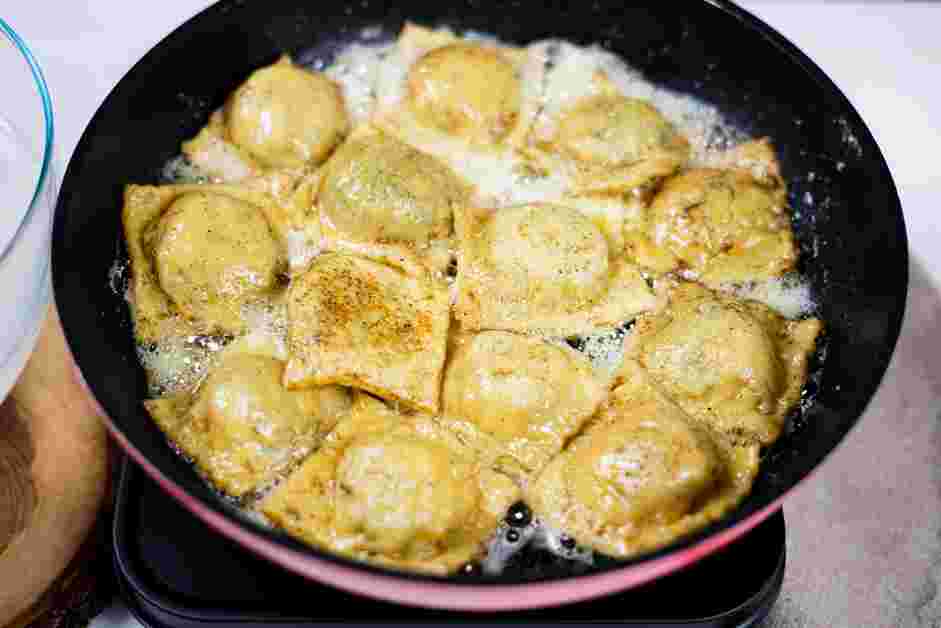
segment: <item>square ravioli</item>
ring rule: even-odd
[[[462,39],[447,29],[432,30],[407,22],[389,55],[380,64],[376,84],[376,118],[399,122],[410,128],[420,127],[444,137],[459,138],[467,144],[484,147],[498,144],[519,142],[525,135],[539,107],[538,92],[544,72],[544,58],[532,50],[513,47],[482,39]]]
[[[545,46],[519,48],[498,44],[491,40],[473,38],[461,39],[446,29],[431,30],[408,23],[397,40],[380,63],[375,73],[376,106],[370,122],[385,132],[446,164],[469,185],[474,204],[499,207],[560,197],[571,187],[571,182],[560,170],[544,167],[523,150],[523,141],[541,105],[541,88],[546,65]]]
[[[622,373],[622,380],[589,423],[525,490],[525,500],[544,523],[607,555],[624,558],[660,547],[721,517],[750,490],[759,465],[758,445],[734,446],[726,437],[695,420],[663,394],[634,363],[627,362]]]
[[[467,330],[507,330],[554,336],[570,336],[616,326],[656,306],[656,299],[639,270],[624,260],[618,249],[619,235],[609,235],[592,213],[560,204],[531,204],[492,211],[469,208],[456,215],[456,230],[460,243],[457,280],[458,290],[454,313]]]
[[[183,143],[182,149],[190,163],[214,181],[237,183],[270,170],[296,169],[315,166],[323,162],[349,130],[349,119],[340,87],[324,74],[293,64],[289,57],[283,56],[276,63],[257,69],[231,94],[222,108],[213,113],[207,125],[192,139]]]
[[[290,357],[284,378],[285,385],[292,389],[335,383],[363,389],[383,398],[400,402],[410,408],[433,412],[439,409],[440,388],[449,324],[449,295],[447,289],[427,275],[412,275],[365,258],[335,253],[326,253],[316,258],[306,273],[293,280],[288,292],[288,349]]]
[[[498,469],[497,449],[467,425],[424,414],[403,414],[365,393],[357,393],[349,418],[341,422],[327,438],[320,450],[309,458],[259,505],[259,509],[279,527],[311,544],[354,558],[377,564],[440,574],[452,573],[467,562],[480,556],[507,509],[520,497],[517,485]]]
[[[635,361],[686,412],[739,442],[769,445],[781,434],[787,414],[797,405],[807,375],[808,361],[824,325],[816,318],[792,321],[784,318],[762,303],[742,300],[711,291],[697,284],[681,283],[670,291],[668,304],[660,311],[639,317],[626,344],[626,359]]]
[[[529,150],[540,152],[568,172],[574,183],[573,192],[624,192],[650,184],[677,171],[690,158],[690,143],[672,121],[667,119],[650,101],[629,95],[634,76],[617,57],[594,48],[581,48],[563,43],[547,51],[548,66],[542,92],[542,105],[527,139]]]
[[[536,473],[555,456],[596,410],[608,391],[608,379],[596,373],[586,357],[565,345],[508,332],[493,331],[476,334],[459,334],[453,337],[443,383],[443,414],[470,422],[497,441],[529,473]]]
[[[687,279],[698,281],[710,287],[770,279],[784,275],[795,267],[798,255],[787,198],[787,188],[782,178],[773,146],[767,139],[746,142],[714,156],[708,167],[689,169],[665,181],[643,211],[641,220],[626,231],[630,259],[642,267],[656,273],[676,272]]]
[[[290,211],[278,198],[256,189],[222,185],[184,185],[150,186],[129,185],[125,189],[122,217],[130,261],[131,279],[128,297],[134,320],[137,339],[142,343],[158,342],[168,336],[196,334],[239,334],[245,330],[244,307],[268,303],[279,291],[278,277],[288,266],[288,249],[280,235]]]
[[[184,454],[190,458],[216,488],[231,496],[242,497],[264,489],[317,447],[322,439],[351,408],[350,391],[337,386],[327,386],[289,392],[281,384],[285,364],[267,347],[236,341],[217,356],[204,379],[195,390],[146,401],[144,405],[154,420]]]
[[[454,210],[466,203],[469,189],[445,163],[376,128],[366,125],[356,129],[319,172],[321,181],[316,197],[316,207],[320,217],[324,249],[364,256],[415,272],[423,266],[442,276],[453,256],[450,252]]]

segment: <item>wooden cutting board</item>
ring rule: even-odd
[[[108,445],[105,429],[86,393],[75,378],[56,310],[53,304],[29,362],[13,390],[0,407],[0,626],[23,626],[44,612],[48,597],[43,595],[58,579],[88,535],[104,499],[108,475]]]

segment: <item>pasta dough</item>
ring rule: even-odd
[[[458,138],[481,148],[504,143],[517,143],[523,136],[539,108],[537,95],[543,73],[543,59],[531,51],[488,41],[461,39],[446,29],[432,30],[407,22],[391,52],[379,69],[377,81],[377,119],[405,120],[405,126],[412,126],[412,121],[443,135]]]
[[[528,145],[560,158],[557,166],[568,169],[575,182],[574,192],[626,192],[670,175],[686,163],[690,156],[690,143],[664,115],[649,102],[626,96],[611,80],[598,58],[586,58],[586,52],[561,44],[556,52],[552,68],[547,72],[541,100],[544,105],[529,137]]]
[[[276,275],[287,267],[284,253],[267,217],[276,213],[277,201],[264,195],[238,192],[224,186],[131,186],[126,188],[123,216],[132,272],[130,301],[133,305],[136,335],[141,342],[153,342],[169,335],[227,333],[241,333],[245,327],[242,309],[246,304],[267,301],[277,287]]]
[[[489,41],[460,39],[446,29],[430,30],[408,23],[377,69],[376,91],[377,101],[372,123],[405,143],[446,163],[471,188],[470,200],[475,205],[503,207],[527,202],[556,199],[568,190],[570,184],[564,172],[545,168],[522,150],[525,137],[541,105],[540,96],[546,60],[539,48],[520,49]]]
[[[290,358],[283,383],[291,389],[335,383],[356,387],[416,409],[435,412],[439,409],[441,373],[444,365],[446,340],[449,324],[449,299],[447,291],[425,276],[410,276],[394,268],[363,258],[326,252],[317,258],[307,272],[293,281],[288,291],[289,349]]]
[[[418,259],[431,269],[440,270],[450,261],[450,255],[440,253],[443,246],[446,250],[453,230],[453,211],[466,201],[467,189],[446,165],[385,133],[363,128],[342,146],[324,168],[322,185],[317,201],[320,209],[322,226],[328,248],[361,254],[386,260],[398,258]]]
[[[577,210],[559,205],[535,204],[487,212],[466,211],[459,214],[458,233],[461,243],[458,268],[459,293],[455,309],[456,316],[467,329],[498,329],[566,336],[614,326],[655,305],[654,297],[638,270],[617,257],[601,229],[589,218]]]
[[[519,119],[521,92],[519,77],[513,62],[495,47],[474,43],[455,43],[426,52],[411,68],[408,78],[409,106],[421,121],[446,133],[485,143],[499,142],[515,127]]]
[[[226,104],[225,116],[228,133],[234,142],[267,167],[288,168],[321,163],[348,131],[349,124],[340,89],[323,74],[294,66],[285,56],[276,64],[256,71],[234,92]]]
[[[660,151],[668,151],[674,143],[678,152],[684,151],[684,139],[656,108],[642,100],[627,98],[619,94],[607,93],[580,102],[562,115],[554,141],[560,150],[582,162],[617,167],[641,161]]]
[[[181,196],[170,205],[154,229],[154,264],[159,284],[180,311],[190,318],[217,320],[227,327],[237,327],[239,318],[238,305],[248,299],[272,290],[283,259],[263,213],[246,202],[221,196],[192,193]]]
[[[223,111],[219,110],[212,113],[207,124],[196,136],[182,144],[182,152],[190,163],[214,182],[237,183],[261,174],[264,168],[250,154],[228,139],[228,135]]]
[[[737,300],[705,289],[695,284],[681,284],[670,293],[668,306],[660,312],[640,316],[627,346],[626,356],[635,359],[646,371],[684,410],[740,442],[771,444],[780,434],[786,415],[798,402],[807,370],[807,361],[822,327],[820,320],[787,321],[762,304]]]
[[[608,93],[589,98],[563,113],[551,147],[575,161],[575,177],[580,191],[627,191],[672,174],[687,160],[689,151],[689,144],[664,117],[650,103],[613,93]]]
[[[594,412],[606,395],[606,382],[596,375],[586,357],[566,347],[506,332],[485,332],[475,335],[461,336],[455,339],[443,381],[443,413],[447,416],[459,417],[471,422],[496,439],[531,473],[541,469]]]
[[[637,263],[656,272],[682,271],[688,276],[709,285],[765,279],[781,275],[793,268],[797,256],[784,189],[780,186],[767,186],[741,170],[694,169],[683,173],[667,181],[656,195],[647,211],[646,227],[627,235]]]
[[[147,401],[145,406],[161,429],[188,455],[218,488],[232,496],[241,497],[267,486],[314,449],[340,418],[348,412],[351,404],[348,391],[334,385],[298,391],[288,391],[280,385],[285,363],[269,355],[226,349],[196,391]]]
[[[450,572],[483,552],[485,542],[494,531],[507,508],[520,496],[515,483],[497,470],[493,448],[466,426],[422,414],[402,415],[366,394],[358,394],[349,420],[340,423],[319,451],[310,458],[260,505],[261,511],[275,523],[307,542],[348,556],[380,564],[440,574]]]
[[[299,168],[323,162],[349,131],[349,120],[339,87],[323,74],[294,66],[288,57],[282,57],[277,63],[257,70],[231,94],[223,110],[214,114],[209,123],[194,139],[184,144],[183,151],[193,163],[216,179],[235,183],[268,168]]]
[[[617,387],[592,422],[543,472],[526,490],[526,500],[545,523],[571,535],[578,541],[611,556],[628,557],[654,549],[721,516],[741,499],[750,487],[758,467],[757,446],[734,447],[684,413],[652,386],[638,368],[627,368],[624,383]]]

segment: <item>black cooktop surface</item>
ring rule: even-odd
[[[785,565],[785,529],[783,516],[779,511],[744,538],[686,570],[628,592],[546,610],[485,614],[472,614],[414,608],[369,600],[300,578],[242,549],[235,543],[215,533],[168,496],[133,463],[126,460],[119,485],[114,527],[114,560],[123,596],[139,620],[154,628],[194,628],[211,624],[216,626],[307,625],[326,622],[369,624],[383,623],[506,622],[536,624],[582,622],[627,624],[632,626],[683,627],[755,626],[763,619],[779,594]]]

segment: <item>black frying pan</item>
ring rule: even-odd
[[[783,37],[746,12],[725,1],[625,5],[615,1],[547,5],[514,1],[423,2],[394,7],[372,0],[352,4],[286,0],[225,0],[204,11],[166,37],[127,73],[98,110],[75,150],[63,183],[54,222],[52,260],[56,301],[75,362],[117,440],[170,492],[216,529],[292,570],[362,594],[437,607],[490,610],[559,604],[633,586],[693,562],[747,531],[779,506],[781,499],[828,455],[858,420],[883,376],[899,333],[907,287],[907,239],[899,200],[884,158],[859,115],[823,72]],[[563,561],[545,562],[536,571],[510,570],[498,578],[417,576],[363,565],[315,550],[243,519],[214,495],[187,463],[173,453],[141,404],[146,394],[145,376],[135,354],[128,308],[109,281],[109,271],[123,252],[120,211],[125,183],[158,183],[163,165],[251,71],[288,52],[301,61],[328,55],[366,26],[381,25],[387,37],[395,36],[405,20],[488,32],[515,44],[554,36],[582,44],[599,43],[620,55],[653,81],[713,103],[746,133],[775,138],[795,211],[794,224],[801,250],[800,269],[810,280],[827,328],[825,356],[818,361],[801,410],[791,416],[785,434],[766,454],[752,493],[735,511],[717,523],[652,554],[626,562],[604,561],[577,577]]]

